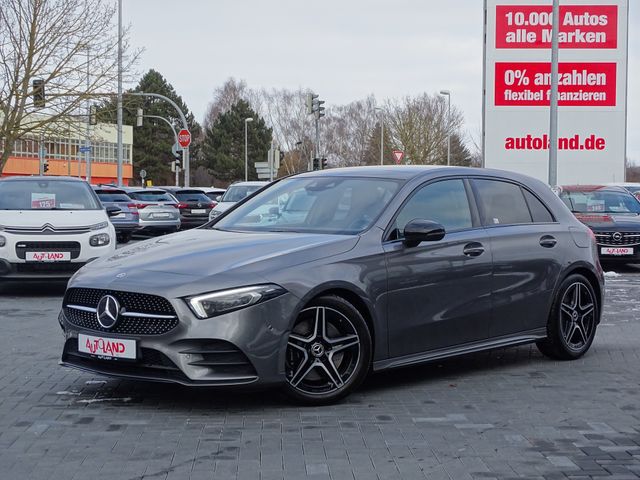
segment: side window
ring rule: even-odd
[[[532,218],[520,187],[518,185],[496,180],[491,180],[479,179],[474,181],[477,188],[481,210],[482,222],[484,226],[532,223]]]
[[[523,188],[524,195],[530,211],[533,218],[533,223],[550,223],[554,222],[554,218],[546,206],[535,196],[530,192]]]
[[[404,234],[404,228],[408,222],[416,218],[435,221],[442,224],[447,232],[469,228],[472,228],[472,217],[464,184],[461,179],[441,181],[424,186],[413,195],[401,209],[396,219],[396,226],[395,235],[391,238],[402,238]]]

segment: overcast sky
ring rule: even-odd
[[[446,2],[430,0],[324,0],[313,2],[294,0],[123,0],[123,22],[132,24],[132,46],[145,48],[139,68],[142,72],[152,68],[162,73],[183,98],[198,120],[202,121],[213,91],[230,77],[245,80],[251,88],[312,88],[329,105],[346,103],[373,94],[380,100],[448,89],[452,92],[452,102],[464,112],[468,135],[480,140],[481,114],[483,0],[451,0]],[[640,0],[631,0],[629,26],[628,157],[640,163]]]

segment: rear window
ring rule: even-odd
[[[210,198],[201,191],[181,191],[179,192],[175,192],[174,195],[176,198],[182,202],[193,202],[210,203]]]
[[[238,202],[260,189],[264,185],[232,185],[227,190],[221,200],[223,202]]]
[[[143,201],[160,202],[175,202],[175,200],[169,193],[162,191],[146,191],[144,192],[133,192],[129,193],[130,197],[139,200]]]
[[[488,226],[516,224],[523,224],[532,223],[532,218],[521,189],[518,185],[502,181],[479,179],[480,180],[473,180],[478,192],[481,209],[483,225]]]
[[[131,201],[131,198],[123,191],[111,191],[97,190],[96,193],[102,202],[119,202],[126,203]]]

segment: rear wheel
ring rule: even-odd
[[[547,338],[537,342],[538,349],[545,355],[555,359],[568,360],[577,359],[586,353],[594,340],[599,312],[594,291],[588,280],[581,275],[575,274],[570,276],[562,282],[552,307],[547,327]]]
[[[121,233],[117,235],[117,242],[120,243],[124,243],[122,244],[128,243],[131,239],[131,233]]]
[[[367,326],[362,316],[355,307],[339,296],[322,296],[300,312],[288,340],[285,365],[287,394],[302,403],[319,405],[334,402],[346,396],[356,388],[367,375],[372,355],[371,337]]]

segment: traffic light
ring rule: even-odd
[[[45,83],[43,79],[35,79],[32,81],[33,97],[33,103],[35,107],[42,108],[46,106],[45,97]]]
[[[175,164],[176,168],[182,168],[183,160],[183,151],[182,149],[178,149],[175,155]]]
[[[321,100],[316,99],[313,107],[314,107],[313,111],[314,111],[316,119],[318,119],[324,116],[325,116],[325,107],[321,106],[326,102]]]
[[[314,158],[313,161],[313,170],[320,170],[320,159],[316,158]]]
[[[328,168],[327,158],[322,158],[321,161],[321,167],[323,170],[327,168]]]
[[[309,115],[314,113],[314,103],[319,96],[319,95],[309,92],[306,97],[306,104],[307,114],[310,114]]]
[[[95,105],[90,105],[89,112],[89,124],[92,125],[97,125],[97,106]]]
[[[43,166],[43,172],[46,173],[47,173],[49,169],[49,165],[48,161],[44,161]]]

